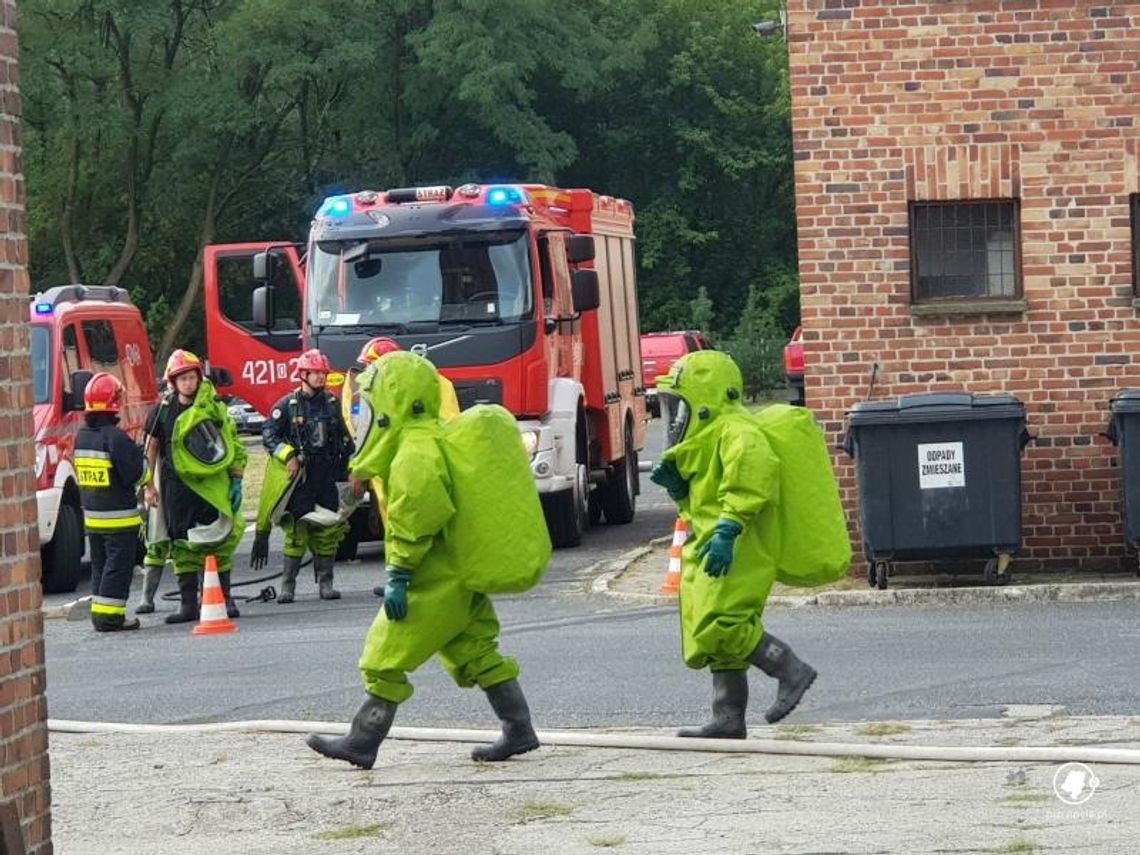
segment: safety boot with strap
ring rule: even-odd
[[[342,598],[340,592],[333,587],[335,556],[314,556],[313,560],[319,588],[319,595],[322,600],[334,600]]]
[[[749,660],[766,674],[778,680],[777,701],[765,712],[765,719],[770,724],[780,721],[795,709],[804,694],[814,681],[817,675],[816,671],[797,657],[790,647],[766,631]]]
[[[372,769],[379,747],[387,735],[396,714],[397,704],[390,701],[369,695],[352,720],[349,732],[345,737],[334,738],[310,733],[306,738],[306,745],[324,756],[345,761],[364,769]]]
[[[149,614],[155,611],[154,599],[161,581],[161,577],[164,569],[163,565],[146,565],[144,569],[144,578],[140,601],[135,610],[139,614]]]
[[[745,714],[748,698],[748,682],[746,670],[713,671],[714,698],[712,706],[713,717],[711,722],[701,727],[691,728],[684,728],[678,731],[679,737],[744,739],[746,735]]]
[[[198,597],[199,579],[199,574],[195,571],[185,573],[177,574],[177,579],[180,597],[180,606],[179,611],[165,618],[165,624],[177,624],[199,620],[200,614]]]
[[[301,565],[301,557],[286,556],[284,558],[284,567],[282,575],[281,591],[276,600],[281,604],[289,604],[294,602],[296,581]]]
[[[492,762],[503,761],[514,755],[529,752],[539,747],[540,743],[532,725],[529,708],[517,679],[510,679],[485,690],[492,707],[502,724],[501,736],[491,745],[477,747],[471,751],[472,760]]]

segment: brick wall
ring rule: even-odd
[[[32,396],[28,350],[28,290],[24,228],[24,188],[20,165],[19,104],[15,23],[16,13],[14,0],[0,0],[0,785],[0,809],[15,807],[27,851],[36,855],[51,853],[46,715],[37,533],[32,434]]]
[[[1073,0],[790,0],[788,33],[808,402],[838,441],[847,409],[867,396],[873,364],[879,366],[874,398],[937,390],[1013,393],[1025,403],[1031,429],[1041,440],[1023,456],[1023,567],[1100,569],[1119,566],[1124,553],[1118,498],[1121,487],[1112,446],[1097,435],[1107,424],[1109,399],[1122,388],[1140,387],[1140,318],[1133,304],[1129,195],[1140,190],[1140,2]],[[911,306],[908,201],[995,198],[1019,198],[1025,310],[1002,313],[923,317]],[[837,462],[850,522],[859,544],[856,476],[848,458],[839,454]]]

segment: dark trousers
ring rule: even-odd
[[[88,532],[91,551],[91,588],[93,600],[92,614],[101,614],[112,621],[121,623],[125,615],[139,543],[139,528],[135,527],[111,532]]]

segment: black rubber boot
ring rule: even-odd
[[[539,747],[540,743],[532,725],[528,706],[517,679],[512,679],[486,689],[486,694],[494,711],[502,723],[502,735],[491,745],[477,747],[471,751],[472,760],[491,762],[503,761],[514,755],[529,752]]]
[[[765,632],[760,643],[748,660],[755,665],[766,674],[778,680],[777,701],[765,712],[765,718],[768,723],[774,723],[780,721],[795,709],[803,695],[816,679],[817,671],[797,657],[790,647],[769,633]]]
[[[372,769],[379,747],[388,733],[396,714],[397,704],[370,695],[352,719],[349,733],[345,737],[334,738],[311,733],[306,738],[306,744],[315,751],[329,758],[343,760],[363,769]]]
[[[340,592],[333,587],[335,556],[314,556],[313,560],[318,582],[320,600],[336,600],[341,598]]]
[[[281,591],[276,601],[281,604],[289,604],[294,602],[296,581],[301,565],[301,557],[285,556],[282,576]]]
[[[385,593],[385,584],[381,584],[374,587],[372,592],[376,597],[383,598]]]
[[[200,616],[198,596],[199,575],[196,571],[187,573],[177,574],[177,579],[180,596],[180,606],[179,611],[166,617],[165,624],[179,624],[198,620]]]
[[[231,619],[235,619],[240,617],[240,612],[237,606],[234,602],[231,596],[231,572],[218,573],[220,587],[223,592],[226,606],[227,616]]]
[[[713,671],[714,696],[712,705],[713,715],[712,721],[705,726],[693,728],[683,728],[678,731],[679,737],[743,739],[747,736],[745,714],[748,698],[748,679],[746,670]]]
[[[126,618],[122,616],[98,615],[93,615],[92,620],[95,630],[99,632],[114,632],[138,630],[141,626],[140,621],[136,618]]]
[[[149,614],[155,611],[154,599],[160,584],[164,566],[147,565],[144,569],[144,575],[143,588],[140,601],[135,610],[139,614]]]

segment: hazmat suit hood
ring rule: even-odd
[[[668,374],[656,378],[656,386],[666,420],[667,448],[700,435],[717,417],[725,414],[746,412],[741,402],[743,383],[741,371],[731,357],[721,351],[701,350],[689,353],[676,361]]]
[[[439,375],[434,365],[426,359],[410,352],[402,351],[385,354],[361,374],[357,382],[360,393],[359,408],[354,433],[357,438],[357,452],[350,463],[352,476],[362,480],[378,477],[387,480],[403,432],[418,425],[439,424],[441,400]]]

